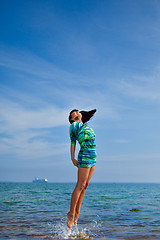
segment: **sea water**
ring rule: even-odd
[[[136,184],[104,183],[91,183],[87,189],[81,209],[78,225],[71,230],[66,227],[66,215],[69,210],[71,195],[76,183],[50,183],[44,184],[22,183],[0,183],[0,239],[20,240],[41,239],[45,240],[54,239],[91,239],[95,240],[114,239],[160,239],[160,184]],[[129,211],[136,208],[141,211]]]

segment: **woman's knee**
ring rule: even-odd
[[[89,184],[89,182],[87,181],[84,188],[86,190]]]
[[[79,188],[82,192],[85,188],[86,190],[86,181],[82,182],[79,182],[78,185]]]
[[[83,183],[81,186],[81,190],[84,191],[86,190],[89,184],[89,182],[85,182],[87,183]]]

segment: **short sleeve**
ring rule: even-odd
[[[70,127],[70,133],[71,145],[74,145],[75,147],[76,143],[76,139],[77,141],[76,136],[76,130],[73,122]]]

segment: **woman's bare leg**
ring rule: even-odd
[[[79,199],[81,193],[84,189],[85,187],[89,176],[90,168],[78,168],[78,180],[75,188],[72,194],[70,209],[70,211],[67,215],[67,226],[71,229],[72,227],[75,215],[75,211],[77,203]]]
[[[77,203],[75,213],[75,217],[74,222],[76,226],[77,224],[77,223],[79,216],[81,206],[85,193],[86,190],[88,186],[92,176],[95,169],[95,166],[93,166],[92,168],[91,166],[89,173],[85,188],[83,190],[81,193]]]

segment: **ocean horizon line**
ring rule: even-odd
[[[111,182],[107,181],[109,182],[91,182],[90,185],[95,184],[160,184],[160,182]],[[5,181],[1,180],[3,181],[0,180],[0,184],[3,183],[13,183],[26,184],[33,183],[33,180],[29,181]],[[55,181],[51,182],[49,181],[46,183],[44,184],[72,184],[76,183],[76,181],[72,182],[53,182]],[[40,183],[43,184],[45,183]]]

